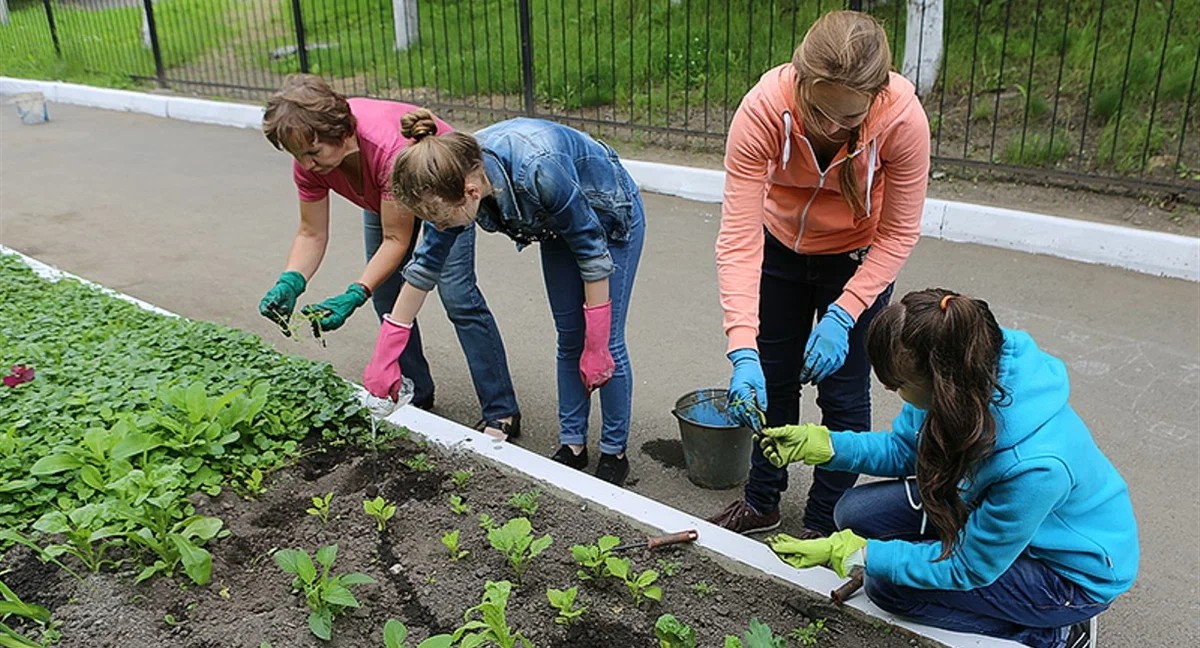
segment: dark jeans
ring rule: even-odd
[[[1075,584],[1056,573],[1041,561],[1023,555],[991,585],[966,591],[927,590],[898,585],[877,577],[867,577],[864,589],[871,601],[884,610],[925,624],[954,631],[981,634],[1015,641],[1031,646],[1054,648],[1062,645],[1066,627],[1089,619],[1106,610],[1109,604],[1096,602]],[[858,486],[845,493],[836,507],[835,518],[839,529],[849,529],[866,538],[883,540],[936,541],[936,532],[931,526],[923,529],[924,517],[916,483],[911,480],[895,480]]]
[[[760,330],[757,341],[766,382],[768,401],[766,424],[771,427],[799,423],[801,387],[799,380],[805,346],[815,322],[839,296],[861,263],[861,255],[851,253],[834,255],[797,255],[767,232],[760,292]],[[821,424],[835,431],[863,431],[871,429],[870,378],[871,369],[865,345],[866,333],[876,313],[889,303],[892,291],[890,285],[859,318],[849,335],[849,353],[843,366],[819,384],[817,402],[822,414]],[[856,482],[858,474],[818,468],[814,470],[813,482],[808,495],[803,520],[804,527],[824,533],[834,532],[833,509],[841,495]],[[777,510],[782,493],[788,486],[787,468],[775,468],[766,460],[757,444],[753,444],[749,479],[745,488],[745,501],[762,514]]]
[[[514,415],[519,412],[499,329],[477,284],[475,269],[475,227],[471,226],[455,239],[437,285],[437,293],[455,330],[466,359],[475,390],[480,403],[483,421],[491,421]],[[403,373],[414,382],[413,400],[420,403],[433,397],[434,383],[427,360],[423,354],[419,325],[414,321],[409,343],[399,358]],[[400,270],[409,262],[416,246],[420,223],[414,229],[408,250],[398,269],[373,291],[372,300],[378,317],[391,312],[404,281]],[[364,211],[364,240],[367,259],[371,258],[383,241],[379,214]]]

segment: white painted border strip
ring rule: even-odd
[[[1136,229],[994,207],[934,199],[926,200],[922,223],[922,236],[1060,257],[1076,261],[1120,267],[1152,275],[1200,281],[1200,238]],[[143,113],[180,120],[256,129],[261,125],[262,107],[202,99],[98,88],[76,84],[0,77],[0,95],[39,91],[51,102]],[[633,160],[622,160],[643,190],[704,202],[722,202],[724,171]]]
[[[416,435],[456,452],[467,452],[510,469],[554,489],[561,490],[650,528],[672,532],[693,528],[700,530],[697,545],[727,561],[746,567],[754,572],[803,588],[822,598],[843,582],[834,573],[822,569],[800,570],[789,567],[775,556],[765,544],[719,527],[662,503],[613,485],[512,444],[501,442],[457,423],[411,406],[398,409],[386,418],[388,422],[406,427]],[[1019,646],[1012,642],[948,631],[912,623],[881,610],[861,594],[846,603],[868,615],[907,629],[919,635],[955,648],[1006,648]],[[179,315],[56,268],[0,244],[0,254],[17,256],[39,275],[51,281],[69,278],[100,289],[106,293],[156,313],[173,317]],[[365,399],[367,391],[355,383],[359,399]]]

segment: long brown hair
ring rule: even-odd
[[[959,540],[959,535],[970,513],[959,492],[959,483],[972,477],[980,462],[992,453],[996,438],[996,421],[988,406],[1001,404],[1007,397],[998,381],[999,360],[1004,336],[986,302],[942,289],[929,289],[910,293],[899,302],[882,309],[870,326],[867,341],[868,353],[878,379],[889,389],[898,389],[902,384],[918,381],[931,389],[932,401],[918,440],[916,470],[918,487],[926,514],[936,529],[943,546],[938,561],[949,557]]]
[[[325,80],[318,76],[307,74],[294,74],[286,78],[282,87],[269,98],[265,110],[262,127],[266,137],[276,149],[292,151],[304,150],[318,140],[330,144],[339,144],[356,131],[356,120],[345,97],[333,90]]]
[[[887,36],[881,24],[869,14],[853,11],[833,11],[822,16],[811,26],[793,55],[792,64],[797,73],[797,101],[804,124],[813,124],[816,117],[807,96],[813,84],[819,81],[839,85],[871,97],[873,106],[875,98],[886,90],[892,65],[891,54]],[[858,178],[852,160],[841,167],[839,189],[855,216],[866,216],[865,197],[860,194]],[[853,154],[859,143],[861,125],[852,130],[846,145],[848,154]]]
[[[422,216],[437,209],[437,202],[449,205],[457,204],[464,199],[467,176],[482,168],[482,150],[476,138],[467,133],[455,132],[438,135],[438,122],[431,110],[421,108],[405,114],[401,120],[401,134],[414,142],[399,153],[394,163],[391,177],[393,194],[403,204]]]

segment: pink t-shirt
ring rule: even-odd
[[[380,213],[382,200],[394,200],[390,185],[392,165],[396,155],[411,142],[400,134],[400,121],[402,116],[419,107],[404,103],[363,98],[348,99],[352,114],[357,118],[357,135],[362,166],[363,188],[361,195],[338,168],[324,175],[307,171],[294,161],[293,174],[300,201],[313,202],[326,198],[330,190],[366,210]],[[438,135],[451,132],[453,127],[438,119]]]

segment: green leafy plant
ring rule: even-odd
[[[730,634],[725,637],[725,648],[787,648],[787,640],[773,633],[768,625],[755,618],[751,620],[749,631],[744,634],[742,640]]]
[[[481,513],[478,518],[479,522],[479,527],[485,531],[489,531],[494,528],[495,528],[496,524],[495,520],[488,515]]]
[[[406,648],[405,640],[408,634],[408,629],[403,623],[395,619],[387,619],[384,628],[384,640],[385,648]],[[450,648],[453,644],[453,635],[443,634],[430,637],[418,644],[417,648]]]
[[[682,567],[682,562],[678,561],[669,561],[662,559],[658,559],[657,564],[660,572],[667,577],[674,577]]]
[[[468,481],[472,476],[472,472],[468,470],[458,470],[451,473],[451,478],[457,489],[462,490],[466,485]]]
[[[647,570],[639,574],[632,570],[630,559],[609,556],[606,560],[605,567],[605,573],[624,582],[630,592],[635,605],[640,605],[645,598],[657,602],[662,600],[663,593],[660,587],[654,584],[658,579],[658,572],[654,570]]]
[[[452,560],[457,561],[468,556],[470,552],[461,548],[459,543],[460,531],[457,529],[446,533],[441,536],[441,542],[447,549]]]
[[[663,614],[657,620],[655,626],[655,636],[659,641],[660,648],[697,648],[697,642],[694,629],[689,625],[680,621],[671,614]]]
[[[595,544],[587,545],[576,544],[571,547],[572,558],[583,568],[577,571],[577,576],[582,580],[598,579],[605,575],[606,559],[612,555],[612,550],[620,544],[620,538],[612,535],[600,536]]]
[[[323,496],[313,496],[311,499],[312,506],[306,510],[308,515],[318,517],[323,524],[327,524],[329,519],[331,502],[334,494],[332,491]]]
[[[401,460],[401,462],[410,469],[416,472],[430,472],[436,469],[436,466],[430,461],[425,453],[419,453],[411,457]]]
[[[451,494],[449,497],[449,504],[451,512],[457,515],[464,515],[470,512],[470,506],[466,504],[462,497],[456,494]]]
[[[826,620],[822,617],[814,620],[805,626],[793,629],[788,636],[803,646],[814,646],[818,644],[821,633],[827,631],[825,627]]]
[[[0,583],[0,646],[7,648],[42,648],[57,644],[60,637],[57,628],[57,624],[52,621],[49,610],[43,607],[25,602],[1,580]],[[11,617],[16,617],[24,621],[25,625],[36,625],[40,637],[35,639],[17,630],[5,623]]]
[[[323,640],[331,640],[332,624],[335,617],[347,609],[361,607],[348,587],[376,583],[372,577],[359,573],[349,573],[331,577],[330,573],[339,547],[335,544],[322,547],[316,551],[316,561],[321,567],[319,574],[311,558],[305,551],[297,549],[283,549],[274,553],[274,560],[282,571],[295,577],[292,583],[293,590],[304,594],[305,600],[311,611],[308,620],[311,633]]]
[[[532,644],[519,632],[515,631],[507,624],[506,609],[513,585],[509,581],[489,582],[485,583],[485,592],[481,603],[465,612],[464,617],[465,623],[453,633],[453,642],[460,647],[482,646],[490,643],[500,648],[513,648],[519,644],[526,648],[532,648]]]
[[[699,581],[692,586],[692,590],[695,595],[700,598],[703,598],[713,594],[717,591],[717,588],[704,581]]]
[[[385,531],[387,521],[394,517],[396,511],[396,507],[388,502],[381,496],[377,496],[373,499],[363,501],[364,511],[369,515],[376,520],[376,527],[379,532]]]
[[[50,511],[34,522],[33,528],[43,533],[62,536],[65,542],[47,545],[44,549],[46,555],[54,557],[69,555],[79,560],[90,572],[98,572],[103,566],[118,566],[121,560],[109,560],[105,558],[108,551],[124,544],[124,533],[119,525],[109,523],[112,514],[107,512],[112,503],[107,502],[83,505],[66,512]]]
[[[490,545],[505,556],[510,566],[513,570],[519,582],[533,558],[549,547],[552,543],[552,538],[548,534],[540,538],[534,539],[532,535],[532,527],[528,518],[512,518],[502,526],[493,528],[487,532]]]
[[[557,610],[556,623],[562,625],[569,625],[576,621],[587,610],[587,606],[576,607],[576,600],[578,593],[578,588],[574,586],[564,591],[548,587],[546,594],[551,605]]]
[[[532,487],[531,489],[513,494],[509,499],[508,504],[518,509],[531,518],[535,515],[539,507],[540,490]]]

